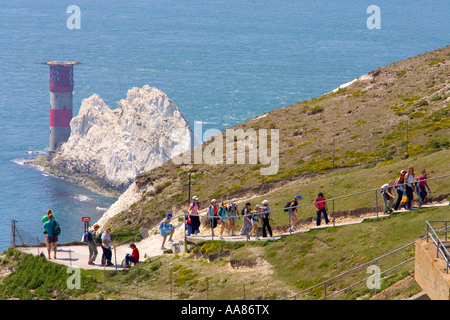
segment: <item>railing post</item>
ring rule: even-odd
[[[376,207],[376,215],[378,218],[378,193],[377,191],[379,190],[375,190]]]
[[[332,205],[332,211],[333,223],[333,227],[335,227],[335,202],[333,198]]]
[[[447,229],[448,225],[448,221],[445,221],[445,240],[447,243],[447,238],[448,230]]]
[[[116,247],[114,247],[114,251],[115,261],[115,268],[117,271],[117,254]]]
[[[378,280],[377,282],[379,275],[380,274],[377,274],[379,269],[378,266],[378,258],[375,262],[376,264],[375,283],[375,296],[377,293],[377,288],[378,282],[377,284]]]

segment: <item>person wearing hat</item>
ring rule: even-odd
[[[132,251],[131,255],[128,253],[126,254],[125,259],[125,264],[122,266],[125,268],[130,268],[130,263],[132,263],[137,264],[139,261],[139,251],[135,245],[134,243],[131,243],[129,247],[132,248]]]
[[[262,204],[260,217],[262,218],[262,224],[263,236],[264,238],[267,237],[267,231],[270,235],[271,238],[272,236],[272,230],[270,224],[270,220],[274,221],[273,220],[270,215],[270,209],[268,206],[269,203],[268,200],[263,200]]]
[[[251,213],[251,203],[249,202],[247,202],[241,212],[241,214],[243,217],[243,225],[240,231],[240,235],[242,236],[245,235],[248,241],[249,237],[249,234],[251,230],[252,226],[251,225],[250,215]]]
[[[321,223],[321,214],[323,213],[326,224],[330,223],[329,222],[328,218],[327,213],[328,208],[327,207],[326,199],[321,191],[316,198],[314,202],[317,210],[316,211],[316,226],[319,226]]]
[[[395,188],[397,192],[397,200],[395,204],[393,209],[396,211],[399,209],[400,204],[402,200],[403,195],[406,193],[405,188],[404,181],[405,183],[405,175],[407,172],[406,170],[402,170],[400,173],[400,177],[395,180],[394,182]]]
[[[161,235],[163,238],[161,249],[161,250],[165,250],[168,249],[164,247],[164,246],[167,236],[169,236],[169,242],[173,242],[173,241],[172,237],[175,229],[170,223],[170,221],[173,217],[172,213],[168,213],[166,217],[160,223],[159,228],[161,231]]]
[[[298,217],[297,217],[296,213],[298,213],[297,207],[298,205],[298,200],[302,200],[303,199],[300,195],[296,195],[294,201],[291,202],[288,209],[289,219],[290,220],[289,231],[294,231],[296,230],[295,226],[298,221]]]
[[[214,229],[217,225],[219,217],[218,216],[219,206],[218,208],[216,199],[212,199],[207,211],[208,212],[208,216],[210,219],[210,224],[211,228],[212,236],[214,236]]]
[[[189,213],[188,220],[190,220],[190,225],[188,222],[188,232],[187,236],[191,235],[192,234],[194,235],[200,233],[199,229],[200,225],[200,222],[198,213],[200,209],[200,206],[197,195],[192,197],[192,202],[189,207]]]

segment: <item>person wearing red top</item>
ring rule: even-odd
[[[139,262],[139,251],[133,242],[130,246],[132,248],[132,252],[131,255],[129,254],[126,255],[125,259],[125,263],[124,268],[129,268],[130,266],[130,262],[135,264]]]
[[[317,208],[316,215],[316,224],[318,227],[321,223],[321,213],[323,213],[326,224],[330,223],[329,222],[327,214],[327,205],[325,201],[326,199],[323,195],[322,193],[319,193],[314,202],[315,202],[316,208]]]

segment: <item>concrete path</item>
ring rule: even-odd
[[[77,267],[85,269],[93,269],[114,270],[121,267],[121,263],[127,253],[131,253],[131,249],[128,244],[117,247],[113,253],[112,262],[118,265],[107,267],[101,266],[102,249],[98,245],[98,255],[96,261],[96,265],[88,265],[88,258],[89,250],[87,245],[72,245],[70,246],[58,245],[57,259],[51,259],[50,261],[73,267]],[[139,251],[141,261],[151,257],[158,256],[165,253],[161,250],[162,238],[157,232],[154,232],[135,244]],[[165,248],[174,250],[178,247],[182,253],[184,250],[184,245],[179,245],[180,243],[184,243],[184,224],[175,225],[176,230],[173,236],[174,243],[165,242]],[[312,224],[307,226],[299,226],[297,231],[290,233],[277,234],[270,238],[259,237],[259,241],[267,241],[276,240],[291,234],[309,232],[311,229],[333,227],[333,223],[331,222],[327,225],[316,226]],[[193,242],[196,243],[208,240],[221,240],[218,235],[212,237],[207,232],[210,230],[204,229],[205,234],[187,237],[187,243]],[[369,214],[362,217],[355,218],[352,222],[348,220],[342,221],[336,221],[334,226],[341,226],[351,224],[359,223],[367,219],[376,218],[376,214]],[[23,252],[38,255],[43,253],[47,259],[47,251],[45,247],[16,247]],[[226,236],[222,237],[224,241],[247,241],[245,236]],[[445,206],[449,206],[449,202],[426,204],[422,207]],[[388,216],[379,212],[379,217]],[[255,237],[251,236],[250,241],[255,241]],[[406,211],[403,209],[396,212],[399,213]],[[176,248],[172,246],[178,244]],[[51,256],[53,258],[53,251]]]

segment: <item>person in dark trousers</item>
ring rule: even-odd
[[[316,226],[319,226],[321,223],[321,216],[322,212],[326,223],[327,225],[329,222],[327,214],[327,210],[328,210],[327,206],[326,199],[323,194],[323,193],[320,192],[316,198],[314,202],[317,210],[316,211]]]
[[[44,229],[47,230],[47,242],[46,242],[48,254],[48,259],[51,259],[50,255],[51,253],[51,249],[53,246],[54,250],[54,253],[53,258],[56,259],[57,247],[58,235],[54,233],[55,231],[55,227],[60,225],[58,223],[55,219],[54,220],[53,213],[51,210],[47,213],[48,219],[48,220],[44,225]]]
[[[133,242],[129,247],[132,248],[132,252],[130,256],[130,254],[126,254],[125,259],[125,265],[122,267],[126,268],[130,268],[130,263],[132,263],[137,264],[139,261],[139,251]]]
[[[406,191],[405,190],[405,184],[404,186],[405,178],[405,174],[408,172],[404,170],[402,170],[400,174],[400,177],[396,179],[394,183],[397,193],[397,200],[394,206],[394,210],[396,211],[399,209],[402,199],[402,198]]]
[[[102,248],[103,252],[102,257],[102,266],[113,266],[111,259],[112,259],[112,253],[111,246],[112,242],[110,236],[111,228],[107,228],[101,237],[102,243]]]
[[[192,201],[194,201],[190,204],[189,209],[189,218],[191,222],[190,226],[188,226],[188,235],[193,234],[191,235],[195,235],[199,233],[200,222],[198,213],[200,209],[200,206],[199,201],[197,196],[193,196]]]
[[[432,193],[427,183],[427,173],[425,169],[421,170],[421,174],[417,179],[417,191],[419,199],[419,209],[424,203],[425,199],[429,193],[426,192],[426,188],[430,194]]]
[[[409,165],[407,172],[405,175],[405,181],[406,185],[405,186],[407,199],[407,203],[406,204],[407,210],[412,210],[413,193],[414,183],[414,167],[411,165]]]
[[[270,224],[270,220],[272,220],[273,221],[270,215],[270,209],[268,206],[269,203],[267,199],[262,202],[261,213],[260,215],[262,219],[262,224],[263,236],[264,238],[267,237],[267,231],[271,237],[273,237],[272,230]]]

